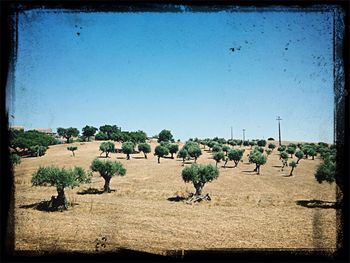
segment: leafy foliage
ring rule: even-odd
[[[112,142],[103,142],[101,143],[99,148],[102,153],[106,153],[106,158],[107,158],[110,152],[114,152],[115,150],[115,144]]]
[[[276,147],[276,145],[272,143],[269,143],[268,146],[269,149],[274,150]]]
[[[187,145],[188,147],[186,148],[188,152],[189,156],[195,159],[195,163],[197,159],[201,154],[202,156],[202,152],[198,144],[196,143],[195,143],[191,145]]]
[[[177,153],[179,149],[179,146],[176,144],[168,144],[168,145],[167,147],[171,155],[171,158],[175,158],[172,156]]]
[[[297,158],[298,159],[296,163],[298,164],[301,158],[302,159],[304,155],[304,152],[300,150],[299,150],[297,151],[296,151],[295,155]]]
[[[182,150],[181,148],[177,155],[178,158],[182,158],[183,160],[183,164],[184,166],[185,159],[189,157],[189,155],[187,149],[183,147]]]
[[[30,156],[35,156],[37,157],[45,155],[46,151],[48,148],[49,147],[38,145],[34,145],[36,146],[31,146],[29,149]]]
[[[222,146],[221,148],[220,144],[216,143],[212,148],[212,152],[218,152],[222,151]]]
[[[258,140],[257,143],[258,146],[261,147],[265,147],[267,143],[266,140]]]
[[[158,137],[158,142],[162,142],[163,141],[168,142],[173,140],[173,135],[172,135],[170,130],[163,129],[159,134]]]
[[[10,148],[18,154],[18,155],[23,156],[28,154],[36,156],[36,154],[33,154],[33,149],[35,149],[37,154],[37,149],[31,147],[37,146],[41,146],[45,147],[45,151],[42,151],[44,154],[49,145],[52,145],[57,144],[57,140],[53,137],[44,133],[43,133],[36,131],[28,131],[24,132],[23,130],[16,130],[10,129]]]
[[[284,152],[286,149],[286,145],[281,145],[276,149],[280,152]]]
[[[290,168],[291,166],[292,168],[290,174],[291,177],[293,174],[294,169],[296,168],[298,164],[296,163],[298,162],[292,161],[289,163]]]
[[[322,164],[319,165],[316,171],[315,176],[316,180],[320,183],[325,182],[332,183],[336,181],[336,162],[332,160],[330,159],[332,158],[328,158],[324,160]]]
[[[109,138],[107,134],[103,132],[98,132],[95,136],[95,140],[108,140]]]

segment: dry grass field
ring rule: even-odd
[[[69,167],[80,166],[88,170],[91,161],[99,155],[99,142],[75,143],[78,147],[75,158],[71,156],[66,144],[51,146],[43,157],[22,158],[22,163],[15,168],[14,180],[15,186],[14,214],[15,222],[15,251],[81,251],[85,252],[108,251],[124,248],[161,254],[165,254],[167,250],[177,249],[182,250],[227,248],[311,248],[336,248],[336,209],[330,208],[308,207],[304,205],[313,200],[332,202],[336,201],[335,186],[326,183],[318,184],[314,177],[315,170],[320,161],[319,156],[314,159],[301,160],[292,177],[287,177],[290,171],[289,166],[282,171],[277,149],[270,155],[266,164],[261,167],[261,176],[252,171],[256,165],[248,163],[249,146],[245,151],[243,161],[235,169],[233,161],[229,162],[226,169],[222,168],[223,163],[219,163],[220,177],[204,186],[204,193],[209,193],[213,200],[192,204],[188,204],[174,197],[185,196],[194,191],[193,185],[184,183],[181,177],[182,163],[180,159],[161,158],[161,163],[157,164],[157,157],[152,155],[157,142],[151,142],[152,152],[145,160],[142,153],[132,155],[128,161],[123,153],[111,153],[109,159],[121,161],[128,171],[124,177],[112,177],[110,188],[116,190],[106,194],[79,194],[90,187],[102,189],[104,180],[95,172],[92,182],[73,189],[66,189],[66,195],[73,206],[63,212],[49,212],[36,210],[32,206],[57,194],[55,187],[31,187],[31,175],[41,165],[55,165]],[[198,159],[199,163],[215,163],[210,153],[202,149],[203,155]],[[122,148],[117,142],[116,147]]]

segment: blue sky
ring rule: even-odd
[[[171,130],[175,138],[185,140],[191,137],[221,137],[230,138],[230,126],[235,138],[241,138],[244,127],[248,139],[273,137],[278,138],[277,116],[281,116],[282,140],[333,142],[333,14],[329,12],[293,12],[273,10],[262,12],[191,12],[169,13],[144,12],[130,13],[94,13],[64,12],[38,9],[20,13],[18,32],[18,55],[15,67],[14,96],[10,98],[10,124],[24,125],[27,129],[41,127],[55,128],[72,126],[80,129],[86,125],[100,126],[106,124],[116,124],[124,130],[144,130],[150,137],[165,128]]]

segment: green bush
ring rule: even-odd
[[[42,156],[47,152],[45,151],[49,148],[48,147],[39,145],[34,145],[36,146],[31,146],[29,149],[30,155],[33,156],[37,157]]]
[[[196,160],[200,157],[198,156],[202,155],[202,152],[198,144],[194,145],[192,145],[187,148],[187,149],[189,156],[195,159],[195,164],[196,162]]]
[[[258,146],[261,147],[265,147],[267,143],[266,140],[258,140],[257,143]]]
[[[212,148],[212,152],[218,152],[222,151],[222,146],[221,148],[220,144],[215,144]]]
[[[20,164],[21,162],[21,157],[19,155],[15,154],[10,154],[10,159],[12,166],[16,166]]]
[[[276,147],[276,145],[272,143],[269,143],[268,146],[268,148],[272,150],[273,151]]]
[[[98,132],[95,136],[95,140],[108,140],[108,138],[109,138],[107,134],[102,132]]]
[[[297,152],[296,150],[295,156],[296,156],[298,160],[297,160],[296,164],[298,164],[301,159],[303,158],[304,154],[304,152],[300,150],[298,150]]]
[[[189,157],[188,151],[184,148],[182,148],[178,153],[177,157],[180,158],[184,159],[183,160],[183,164],[181,165],[184,165],[185,159]]]

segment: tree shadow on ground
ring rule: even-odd
[[[116,159],[125,159],[126,161],[126,157],[116,157]]]
[[[221,167],[225,169],[228,168],[237,168],[234,166],[230,166],[226,165],[224,168],[223,164]]]
[[[52,200],[46,200],[44,201],[43,201],[31,204],[18,206],[20,207],[18,208],[30,209],[34,209],[36,210],[48,212],[61,211],[61,212],[65,210],[66,209],[62,209],[62,207],[53,207],[52,204]],[[67,204],[71,207],[72,206],[78,205],[78,203],[69,203]]]
[[[96,157],[96,158],[101,159],[105,159],[112,158],[110,156],[106,157],[105,155],[101,156],[102,155]]]
[[[105,191],[101,190],[95,188],[91,188],[90,186],[90,188],[83,190],[79,192],[76,193],[80,195],[93,194],[103,194],[104,192]],[[112,189],[109,191],[114,192],[116,191]]]
[[[181,196],[177,195],[177,196],[167,198],[168,201],[174,202],[178,202],[183,201],[188,199],[190,197]]]
[[[275,166],[271,166],[277,168],[282,168],[282,165],[273,165]]]
[[[250,170],[243,170],[245,171],[241,171],[245,173],[251,173],[249,174],[253,173],[256,173],[256,171]]]
[[[144,157],[131,157],[134,159],[147,159]]]
[[[312,199],[314,200],[297,200],[296,203],[298,205],[309,208],[327,208],[325,209],[331,208],[335,209],[339,208],[339,203],[330,201],[326,201],[318,200]]]

